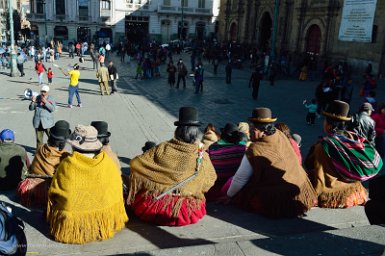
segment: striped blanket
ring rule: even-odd
[[[351,138],[349,138],[341,134],[332,134],[323,138],[322,143],[324,151],[331,159],[336,171],[345,179],[348,181],[364,181],[376,176],[383,166],[383,162],[380,156],[374,147],[369,142],[366,138],[358,136],[358,135],[352,132],[348,132]]]

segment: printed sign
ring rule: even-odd
[[[371,42],[372,38],[373,23],[376,7],[377,0],[345,0],[343,8],[340,28],[338,37],[340,41],[361,42]]]

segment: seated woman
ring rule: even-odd
[[[283,123],[277,123],[275,126],[275,127],[286,135],[286,136],[289,140],[297,156],[300,163],[302,164],[302,158],[299,146],[297,142],[294,139],[291,133],[290,129],[287,124]]]
[[[208,149],[210,146],[211,145],[220,139],[220,135],[216,130],[215,126],[213,124],[209,123],[206,128],[205,128],[203,137],[202,142],[204,145],[204,149]]]
[[[182,107],[179,111],[179,121],[174,122],[177,127],[173,139],[163,142],[131,160],[130,164],[131,170],[129,182],[129,194],[127,202],[134,212],[141,220],[152,222],[158,225],[175,226],[182,226],[198,222],[206,213],[206,202],[204,194],[212,187],[216,179],[216,173],[207,153],[203,149],[203,145],[201,144],[202,134],[199,129],[200,123],[198,120],[198,114],[196,109],[192,107]]]
[[[47,220],[49,223],[49,231],[56,241],[66,243],[83,244],[88,242],[107,239],[113,237],[114,233],[122,229],[128,220],[124,206],[122,181],[120,171],[114,160],[107,156],[105,152],[101,150],[102,144],[97,137],[97,131],[94,127],[90,126],[77,125],[68,142],[72,147],[73,153],[61,162],[52,180],[48,195]]]
[[[68,122],[63,120],[58,120],[50,130],[50,134],[47,143],[39,147],[38,148],[29,170],[28,174],[24,180],[20,182],[17,189],[17,193],[20,199],[22,204],[28,207],[33,207],[44,208],[47,206],[48,194],[48,190],[53,176],[62,159],[63,159],[70,154],[64,149],[67,139],[71,132],[69,128],[70,127]]]
[[[378,173],[382,166],[382,162],[381,158],[377,152],[364,137],[359,137],[356,133],[345,131],[345,122],[352,119],[347,116],[349,111],[349,104],[336,100],[331,102],[323,113],[325,117],[324,124],[324,131],[328,134],[310,148],[309,153],[304,162],[305,167],[308,171],[310,179],[317,193],[319,206],[330,208],[345,208],[364,204],[367,200],[367,193],[360,181],[369,179]]]
[[[274,127],[274,123],[277,119],[272,117],[271,110],[267,108],[256,108],[249,119],[252,123],[250,126],[250,134],[252,142],[245,154],[227,192],[228,197],[232,197],[232,201],[239,206],[248,210],[270,217],[294,217],[301,216],[312,207],[316,204],[316,194],[304,170],[298,160],[290,142],[285,135]]]
[[[213,187],[208,191],[206,195],[207,201],[212,201],[221,198],[226,195],[227,190],[230,183],[228,183],[227,188],[225,185],[229,179],[234,175],[240,164],[245,152],[246,148],[246,141],[242,141],[243,135],[235,124],[231,123],[227,123],[224,128],[221,129],[221,139],[210,146],[207,151],[209,155],[218,177]]]

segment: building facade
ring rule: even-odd
[[[332,62],[341,61],[347,61],[354,69],[361,70],[369,63],[373,64],[373,69],[380,74],[384,74],[385,66],[385,40],[384,36],[385,24],[385,1],[372,1],[375,5],[372,39],[368,42],[354,42],[341,41],[339,37],[344,1],[340,0],[282,0],[278,1],[268,0],[222,0],[219,17],[220,31],[220,40],[231,40],[250,45],[266,52],[271,52],[273,33],[276,32],[275,48],[278,58],[282,54],[288,52],[295,57],[311,54],[319,60],[320,64],[327,60]],[[274,7],[277,2],[278,8]]]
[[[203,39],[215,33],[218,29],[216,19],[219,13],[219,0],[113,0],[30,0],[30,13],[28,17],[34,37],[41,42],[48,41],[54,38],[64,41],[81,40],[118,43],[123,40],[137,41],[148,40],[155,40],[164,43],[174,39],[187,39],[194,38]]]

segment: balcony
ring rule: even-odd
[[[105,18],[107,18],[111,16],[111,14],[112,14],[110,9],[101,9],[100,12],[100,17]]]
[[[199,8],[187,7],[183,7],[183,13],[187,15],[191,15],[208,16],[212,16],[212,10],[208,8]],[[182,7],[171,6],[165,5],[158,5],[158,7],[157,12],[163,14],[181,14],[182,12]]]
[[[83,16],[78,16],[76,17],[78,22],[86,22],[84,23],[89,22],[91,21],[91,17],[89,16],[85,16],[81,15]]]
[[[27,19],[33,21],[45,21],[45,14],[41,13],[29,13],[31,14],[27,14]]]
[[[142,10],[148,10],[149,8],[149,4],[147,3],[143,5],[141,4],[126,4],[127,9],[131,11]]]
[[[68,21],[69,17],[68,15],[62,14],[56,14],[54,17],[56,21],[61,21],[59,22]]]

